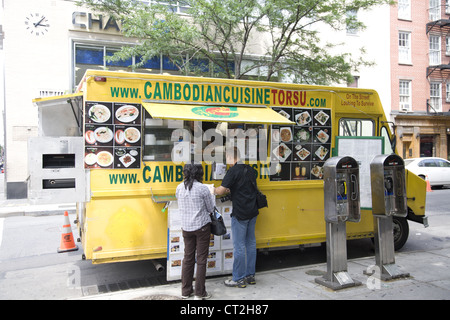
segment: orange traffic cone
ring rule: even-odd
[[[430,183],[428,177],[429,176],[425,176],[426,184],[426,191],[428,192],[432,192],[433,190],[431,188]]]
[[[73,251],[79,250],[78,249],[78,248],[74,241],[74,239],[69,219],[69,216],[67,211],[65,211],[64,216],[64,222],[61,239],[60,246],[57,250],[58,253]]]

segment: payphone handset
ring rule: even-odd
[[[337,215],[340,216],[348,216],[347,212],[348,210],[348,204],[347,183],[346,174],[344,173],[339,172],[335,174],[337,175],[336,179],[336,207]]]
[[[405,217],[407,215],[406,192],[405,176],[404,161],[398,156],[393,154],[391,155],[380,155],[375,157],[370,165],[371,171],[372,204],[373,214],[392,215]]]
[[[350,157],[333,157],[325,162],[324,167],[324,197],[325,221],[336,223],[346,221],[359,222],[360,218],[359,178],[359,167],[357,161]]]

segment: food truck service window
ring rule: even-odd
[[[225,151],[224,147],[228,141],[232,140],[243,153],[242,145],[245,149],[244,154],[245,160],[267,160],[267,146],[268,142],[267,131],[267,124],[292,125],[292,121],[264,106],[260,107],[242,107],[186,105],[147,102],[143,101],[142,105],[147,111],[144,121],[145,126],[144,133],[144,161],[169,161],[182,162],[194,160],[209,161],[213,158],[216,163],[225,163]],[[241,141],[234,140],[236,138]]]
[[[244,141],[245,159],[257,159],[260,149],[260,145],[257,141],[263,141],[266,145],[262,147],[267,151],[267,135],[259,139],[258,135],[262,132],[267,133],[267,130],[263,131],[259,131],[259,129],[267,129],[267,126],[263,124],[253,124],[204,121],[192,121],[168,119],[155,119],[147,112],[145,112],[144,141],[144,150],[143,161],[178,161],[176,160],[189,161],[195,159],[210,160],[204,155],[209,154],[216,159],[215,152],[220,152],[223,156],[216,162],[225,163],[225,147],[232,137],[236,137],[235,131],[241,129],[245,136]],[[250,135],[254,135],[255,139],[249,139]],[[189,151],[187,155],[181,154],[187,150]],[[209,151],[208,148],[214,148]]]

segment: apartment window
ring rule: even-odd
[[[450,1],[448,0],[446,0],[445,3],[445,12],[446,14],[450,14],[450,3],[449,3]]]
[[[446,102],[450,102],[450,83],[446,83]]]
[[[448,36],[446,36],[446,55],[450,55],[450,37]]]
[[[440,65],[441,63],[441,37],[439,36],[434,35],[430,35],[429,40],[429,64],[432,65]]]
[[[429,3],[430,4],[429,9],[429,17],[430,21],[434,21],[442,19],[441,18],[441,0],[430,0]]]
[[[400,32],[399,33],[399,63],[405,63],[410,64],[411,62],[411,44],[410,37],[411,33],[402,31]]]
[[[410,111],[411,109],[411,81],[409,80],[400,80],[399,85],[399,109],[402,111]]]
[[[411,0],[398,0],[398,19],[409,20],[411,20]]]
[[[430,98],[429,103],[436,112],[441,112],[442,110],[442,98],[441,94],[442,92],[441,87],[441,83],[437,82],[431,82],[430,85]]]

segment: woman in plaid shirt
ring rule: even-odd
[[[179,212],[181,213],[184,244],[184,257],[182,267],[182,297],[187,298],[195,294],[195,299],[207,299],[211,296],[206,292],[205,285],[207,256],[209,252],[210,233],[210,214],[213,210],[215,205],[215,197],[210,193],[209,188],[201,183],[203,179],[203,168],[201,164],[186,164],[183,171],[184,175],[184,182],[179,185],[176,190],[176,195],[178,202]],[[195,263],[195,254],[197,259],[197,268],[195,286],[195,293],[192,285]]]

